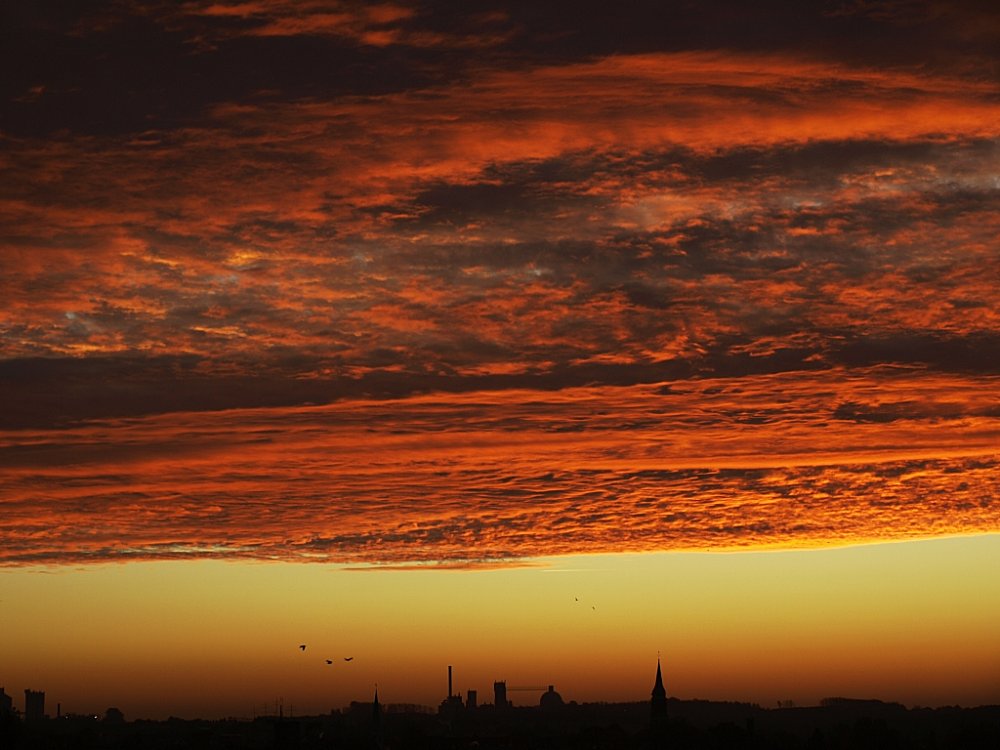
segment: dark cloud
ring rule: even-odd
[[[723,49],[750,53],[779,51],[866,65],[917,65],[931,63],[971,75],[992,57],[1000,31],[990,9],[974,2],[946,5],[934,2],[868,5],[836,2],[813,4],[776,0],[750,6],[729,0],[706,3],[632,2],[626,10],[601,3],[500,3],[472,8],[464,3],[376,5],[350,2],[238,3],[29,2],[20,0],[4,4],[2,41],[4,132],[21,136],[70,131],[99,135],[119,135],[188,126],[220,102],[380,95],[466,79],[483,68],[557,64],[612,55]]]
[[[70,131],[92,135],[115,136],[189,126],[204,117],[213,105],[236,100],[374,95],[426,86],[438,79],[414,64],[413,51],[360,45],[353,38],[305,34],[262,36],[251,35],[252,25],[236,17],[186,14],[181,3],[13,3],[8,4],[1,60],[10,73],[1,90],[4,101],[4,133],[22,137]],[[434,63],[431,51],[426,52],[428,67]]]
[[[866,366],[876,363],[918,364],[928,366],[940,371],[997,374],[1000,360],[1000,336],[992,333],[979,333],[964,337],[943,336],[930,334],[906,333],[895,336],[873,337],[868,339],[849,341],[834,351],[831,357],[850,366]]]

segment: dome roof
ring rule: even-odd
[[[553,685],[548,685],[548,691],[541,696],[539,704],[541,708],[552,708],[564,706],[564,701],[559,693],[555,691]]]

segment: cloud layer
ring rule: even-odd
[[[585,551],[813,544],[996,530],[996,483],[1000,270],[1000,87],[989,71],[1000,29],[976,4],[835,4],[770,23],[726,2],[712,15],[650,3],[615,21],[498,7],[480,11],[404,4],[194,3],[115,5],[42,16],[25,4],[11,6],[13,75],[5,85],[0,214],[0,378],[10,401],[0,418],[4,561],[11,563],[195,554],[386,563],[496,559]]]
[[[343,563],[482,562],[580,552],[821,545],[996,530],[998,477],[996,376],[932,376],[912,368],[874,369],[684,381],[653,385],[574,387],[547,393],[520,389],[359,401],[323,406],[181,413],[3,433],[4,563],[203,556],[334,561]]]

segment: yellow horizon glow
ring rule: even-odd
[[[107,564],[81,568],[9,568],[0,570],[0,609],[6,632],[0,647],[1,682],[19,705],[24,688],[45,690],[48,712],[99,712],[114,704],[130,718],[245,716],[272,709],[276,700],[298,714],[324,713],[355,700],[369,700],[376,682],[383,702],[435,705],[446,695],[446,665],[454,665],[456,690],[477,689],[480,703],[492,702],[492,681],[506,679],[509,685],[555,685],[567,701],[647,701],[658,651],[662,654],[668,694],[674,697],[748,701],[767,706],[784,699],[808,705],[828,696],[875,697],[913,705],[978,704],[1000,701],[1000,645],[995,636],[1000,609],[1000,534],[813,550],[580,555],[534,560],[535,567],[464,570],[351,570],[318,564],[202,561]],[[513,692],[515,703],[534,704],[537,694]]]

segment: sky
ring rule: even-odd
[[[120,704],[127,716],[245,715],[278,698],[318,712],[369,696],[376,681],[398,702],[438,703],[448,662],[487,697],[493,680],[556,685],[567,699],[646,700],[659,651],[670,695],[768,702],[846,694],[928,705],[1000,703],[1000,652],[987,636],[1000,622],[1000,14],[990,0],[542,3],[250,1],[13,2],[0,12],[0,598],[0,682],[19,704],[23,688],[47,689],[48,701],[81,712]],[[330,664],[300,643],[356,649],[355,661]]]

